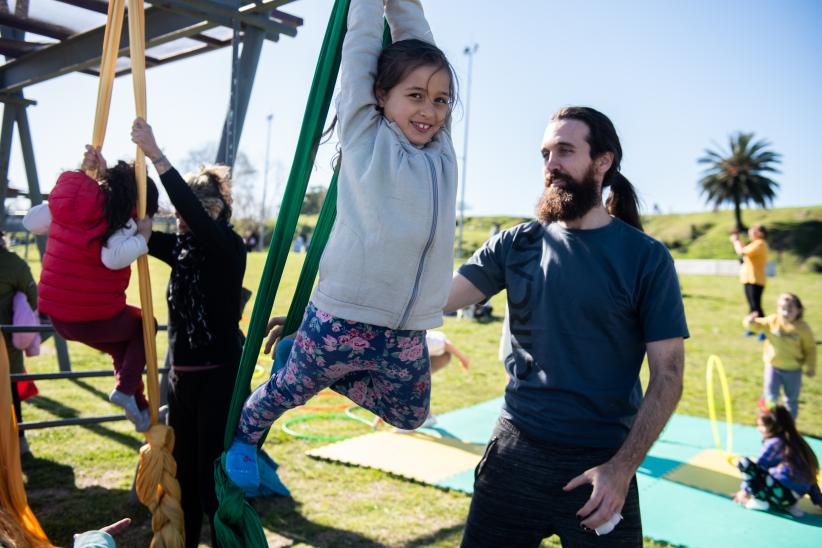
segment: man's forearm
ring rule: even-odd
[[[682,380],[684,356],[675,356],[679,363],[656,373],[652,371],[646,395],[628,436],[619,450],[612,460],[617,464],[629,470],[633,474],[640,465],[672,414],[682,394],[683,384]]]

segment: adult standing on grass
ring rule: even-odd
[[[228,166],[206,166],[185,179],[173,168],[156,143],[151,127],[140,117],[133,122],[132,139],[152,161],[176,211],[178,235],[152,232],[148,245],[150,254],[172,266],[167,295],[169,309],[168,332],[172,366],[169,391],[169,425],[174,428],[176,439],[173,452],[177,465],[177,476],[181,489],[187,547],[198,547],[204,512],[210,520],[212,546],[217,546],[213,522],[217,507],[214,479],[214,462],[221,454],[226,423],[244,339],[239,326],[242,308],[242,282],[246,266],[246,250],[244,241],[231,226],[232,202],[230,172]]]
[[[766,268],[768,253],[768,247],[766,241],[766,230],[764,225],[758,223],[751,226],[748,231],[751,242],[743,246],[737,231],[733,232],[730,239],[736,253],[742,261],[740,272],[740,278],[749,307],[749,312],[756,313],[756,317],[764,317],[761,303],[766,281]],[[751,336],[752,332],[747,330],[746,335]]]
[[[541,539],[556,534],[568,546],[642,546],[642,530],[635,472],[666,423],[681,396],[684,358],[683,339],[688,336],[681,294],[672,259],[665,246],[642,232],[633,186],[619,171],[622,151],[615,128],[606,115],[587,107],[568,107],[555,113],[546,130],[542,147],[545,190],[538,204],[538,219],[501,232],[483,245],[455,275],[446,310],[455,310],[507,289],[513,352],[504,360],[509,377],[501,416],[476,472],[474,491],[462,546],[539,546]],[[647,351],[650,373],[647,393],[643,399],[638,373]],[[612,188],[606,206],[602,204],[602,187]]]
[[[37,306],[37,286],[27,263],[21,258],[7,248],[3,232],[0,230],[0,324],[12,325],[13,313],[13,302],[16,293],[20,292],[24,293],[29,304],[34,310]],[[24,362],[23,351],[15,347],[10,333],[3,333],[8,351],[11,374],[19,374],[24,372]],[[17,420],[22,422],[22,408],[16,382],[11,383],[12,400]],[[20,453],[24,454],[29,452],[29,447],[22,430],[19,431]]]

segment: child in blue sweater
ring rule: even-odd
[[[818,460],[812,449],[797,431],[791,414],[786,407],[779,405],[768,407],[763,406],[757,418],[757,427],[763,436],[763,448],[755,462],[744,456],[738,463],[738,467],[742,474],[743,481],[740,491],[735,494],[734,500],[749,509],[761,510],[778,509],[784,510],[797,517],[803,514],[799,507],[799,500],[807,493],[815,505],[822,506],[822,496],[817,480],[819,468]]]

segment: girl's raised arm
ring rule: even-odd
[[[344,150],[356,147],[357,142],[365,136],[378,120],[380,115],[375,108],[376,101],[373,90],[377,67],[377,62],[382,46],[384,4],[383,0],[351,0],[348,16],[348,30],[343,44],[340,81],[341,87],[337,111],[340,141]]]
[[[410,39],[416,39],[424,41],[431,44],[435,44],[432,32],[424,14],[423,8],[420,0],[386,0],[386,15],[392,35],[392,39],[395,41]]]

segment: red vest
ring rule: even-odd
[[[52,216],[38,290],[38,310],[60,321],[79,322],[110,319],[127,305],[125,291],[129,283],[130,267],[111,271],[103,265],[101,258],[102,243],[98,240],[90,241],[106,232],[107,224],[103,216],[104,195],[97,182],[79,171],[67,171],[60,176],[49,196],[49,208]]]

